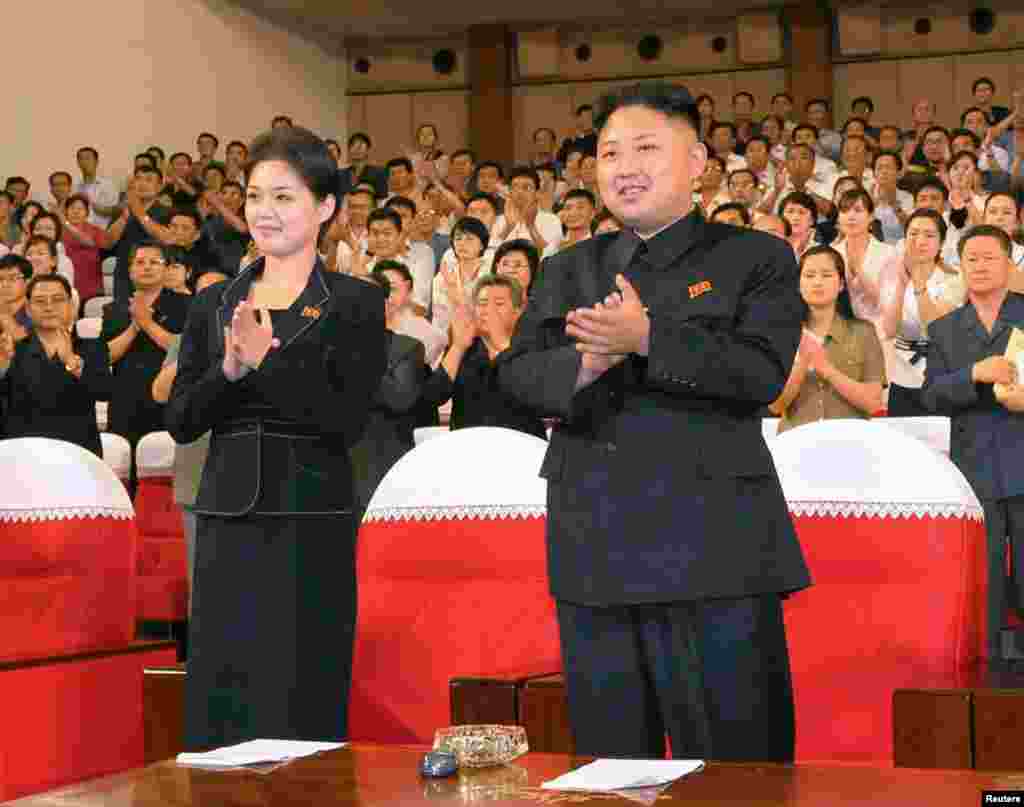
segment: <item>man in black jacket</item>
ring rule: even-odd
[[[666,732],[676,756],[735,760],[791,760],[794,752],[794,715],[781,597],[809,585],[809,577],[756,412],[780,395],[801,338],[801,309],[793,251],[768,234],[705,222],[692,203],[692,179],[702,173],[706,159],[695,104],[685,88],[641,83],[602,99],[598,115],[598,176],[602,199],[625,224],[623,232],[595,237],[548,260],[500,372],[504,386],[540,414],[560,418],[540,473],[548,480],[547,532],[551,591],[556,599],[576,751],[587,755],[660,758]]]

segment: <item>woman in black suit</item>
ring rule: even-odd
[[[4,433],[8,437],[44,437],[72,442],[102,457],[102,449],[96,420],[95,403],[108,397],[109,363],[105,346],[96,339],[83,340],[66,330],[66,313],[72,297],[70,284],[63,276],[53,274],[40,276],[30,281],[26,291],[27,305],[34,327],[26,338],[15,343],[11,333],[0,334],[0,395],[7,403]]]
[[[384,294],[379,287],[344,275],[327,272],[317,254],[318,238],[336,213],[336,167],[323,142],[308,130],[288,127],[263,134],[251,145],[245,218],[262,257],[229,282],[213,285],[195,298],[184,335],[167,414],[169,430],[179,443],[190,442],[212,429],[212,440],[195,507],[198,523],[185,723],[186,747],[200,749],[259,737],[340,740],[347,735],[347,708],[356,607],[354,499],[349,449],[360,437],[386,365]]]

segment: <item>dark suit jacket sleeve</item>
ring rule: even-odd
[[[221,355],[211,356],[209,351],[210,339],[209,328],[216,326],[216,312],[223,284],[214,284],[199,295],[192,305],[182,338],[177,365],[177,372],[165,413],[166,427],[176,442],[183,444],[193,442],[227,416],[234,406],[238,389],[223,373]]]
[[[101,332],[100,337],[105,343],[121,335],[130,326],[131,322],[130,317],[126,320],[115,303],[108,303],[103,309],[102,317]]]
[[[723,324],[720,320],[686,319],[671,312],[651,312],[647,383],[662,392],[685,397],[713,398],[767,405],[781,394],[793,364],[800,339],[803,307],[799,296],[797,267],[791,250],[782,240],[757,238],[757,254],[748,258],[757,265],[750,271],[738,305],[735,323]]]
[[[391,361],[382,379],[376,402],[394,413],[405,413],[412,409],[419,399],[423,381],[423,368],[425,364],[425,348],[420,340],[410,340],[411,344],[393,361]]]
[[[109,353],[106,343],[99,339],[86,339],[79,342],[76,349],[83,362],[82,374],[79,382],[83,391],[92,401],[101,400],[109,400],[111,377],[110,372]]]
[[[946,317],[931,324],[928,329],[929,338],[925,379],[921,394],[922,403],[929,410],[936,413],[951,416],[963,410],[973,407],[979,400],[978,385],[971,380],[972,364],[962,368],[953,367],[947,351],[954,335],[953,319]]]
[[[428,405],[434,408],[440,407],[451,399],[454,393],[454,383],[443,366],[439,366],[428,374],[422,386],[421,400],[424,405]]]
[[[327,325],[337,330],[328,340],[325,358],[325,372],[311,372],[300,364],[290,361],[288,350],[272,351],[257,372],[265,374],[263,385],[273,403],[282,413],[298,422],[316,426],[325,435],[340,439],[346,447],[354,445],[362,435],[371,404],[379,388],[387,362],[387,345],[384,310],[384,291],[377,286],[343,276],[339,280],[335,293],[345,295]]]

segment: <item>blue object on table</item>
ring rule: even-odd
[[[457,771],[458,767],[456,756],[452,753],[440,751],[432,751],[425,754],[421,760],[420,769],[421,775],[429,777],[446,777],[452,775]]]

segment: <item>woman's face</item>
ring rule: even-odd
[[[433,127],[428,125],[425,125],[420,127],[417,133],[417,141],[420,147],[424,149],[433,148],[437,142],[437,135]]]
[[[810,211],[801,205],[795,204],[788,204],[783,211],[783,217],[790,222],[793,237],[797,239],[801,239],[807,235],[814,223],[814,220]]]
[[[807,305],[816,308],[833,306],[843,286],[843,280],[831,256],[827,254],[816,254],[804,260],[800,275],[800,293]]]
[[[166,287],[172,290],[178,290],[187,287],[188,267],[181,263],[169,263],[166,269],[164,282]]]
[[[698,106],[698,110],[701,118],[708,119],[713,118],[714,108],[714,104],[708,99],[702,99]]]
[[[48,237],[52,240],[56,240],[57,234],[56,224],[51,218],[47,217],[33,222],[31,231],[33,235],[40,235]]]
[[[960,188],[969,189],[973,187],[975,176],[975,167],[973,161],[964,156],[949,167],[950,182],[954,188]]]
[[[701,189],[709,191],[717,191],[721,186],[724,172],[720,164],[717,160],[708,160],[705,166],[705,169],[700,178]]]
[[[854,204],[840,211],[838,220],[840,232],[844,235],[861,235],[867,232],[871,217],[862,199],[858,199]]]
[[[56,269],[57,261],[45,244],[35,244],[26,251],[25,257],[32,264],[34,277],[53,273]]]
[[[264,255],[277,258],[292,256],[302,251],[316,248],[320,225],[329,219],[334,210],[334,196],[328,196],[322,201],[317,200],[298,174],[284,161],[268,160],[257,164],[250,174],[247,188],[245,213],[248,226],[258,249]]]
[[[531,281],[531,273],[529,260],[523,252],[511,251],[503,255],[496,268],[496,273],[514,278],[524,291],[528,289]]]
[[[998,196],[989,201],[985,210],[984,223],[998,227],[1004,231],[1012,238],[1016,227],[1018,211],[1017,206],[1010,198],[1003,196]]]
[[[22,229],[26,232],[31,233],[31,229],[33,221],[41,212],[40,208],[36,205],[28,205],[23,212],[21,222]]]
[[[941,248],[940,233],[936,223],[928,218],[920,217],[912,220],[909,224],[906,231],[906,252],[909,259],[915,260],[936,262]]]
[[[75,201],[68,205],[66,211],[68,219],[72,225],[78,226],[82,224],[87,220],[88,210],[85,204],[80,201]]]
[[[593,185],[596,181],[596,175],[597,161],[595,157],[589,155],[582,159],[579,167],[580,177],[583,182],[588,185]]]
[[[836,182],[833,197],[833,204],[837,204],[842,195],[848,191],[858,187],[858,183],[850,179],[843,179]]]
[[[477,236],[464,230],[460,230],[452,237],[452,246],[457,258],[461,261],[478,259],[483,253],[483,244]]]

